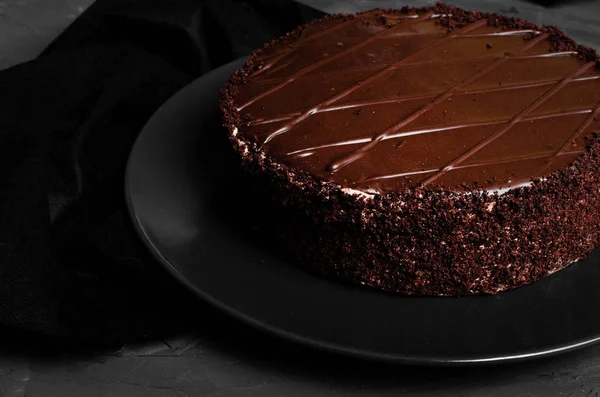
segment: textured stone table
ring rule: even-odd
[[[194,326],[186,330],[175,330],[173,337],[163,340],[149,340],[138,345],[127,345],[113,351],[51,354],[40,355],[41,347],[31,342],[13,343],[9,336],[0,343],[0,396],[22,397],[91,396],[395,396],[545,396],[600,397],[600,345],[560,356],[526,363],[497,366],[437,369],[386,365],[339,357],[299,346],[271,337],[226,317],[199,300],[190,299],[190,316],[201,317]],[[0,0],[0,69],[33,57],[57,34],[89,4],[91,0]],[[588,2],[545,8],[537,4],[518,1],[486,0],[462,0],[449,3],[483,11],[499,11],[524,17],[536,23],[560,25],[581,42],[600,49],[600,3]],[[342,2],[331,0],[305,0],[304,2],[328,12],[354,12],[377,6],[398,6],[402,4],[432,4],[432,1],[353,0]]]

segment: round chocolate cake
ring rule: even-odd
[[[529,284],[585,257],[600,241],[600,148],[596,132],[600,130],[600,63],[594,50],[578,45],[556,27],[542,27],[506,16],[472,12],[440,4],[425,8],[379,9],[353,15],[332,15],[305,25],[255,51],[222,90],[221,110],[232,144],[257,189],[269,194],[277,210],[285,209],[285,232],[278,233],[305,268],[341,280],[402,294],[455,295],[493,293]]]

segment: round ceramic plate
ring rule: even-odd
[[[312,275],[287,262],[268,241],[262,241],[252,229],[252,216],[264,211],[265,203],[255,203],[239,184],[242,175],[232,159],[225,132],[220,123],[217,105],[220,88],[231,74],[244,63],[242,58],[205,75],[172,97],[150,120],[140,135],[131,154],[126,177],[127,201],[137,230],[155,256],[184,284],[204,299],[241,320],[280,336],[309,345],[351,355],[380,360],[416,363],[474,363],[516,360],[544,356],[584,346],[600,340],[600,317],[596,311],[600,304],[600,251],[596,250],[585,260],[532,285],[493,296],[453,297],[408,297],[392,295],[362,287],[344,285]]]

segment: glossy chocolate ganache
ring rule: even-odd
[[[598,203],[596,131],[600,130],[600,72],[595,50],[579,46],[555,27],[540,27],[527,22],[498,15],[476,13],[440,4],[430,8],[370,11],[354,15],[335,15],[310,23],[256,51],[223,90],[222,110],[225,124],[248,169],[270,181],[286,206],[296,207],[320,226],[304,241],[301,256],[322,273],[392,291],[443,295],[495,292],[532,282],[582,257],[598,242]],[[545,219],[527,219],[527,211]],[[333,247],[343,238],[345,247]],[[561,210],[551,209],[549,199]],[[555,234],[541,231],[553,227]]]
[[[502,187],[521,184],[571,163],[585,148],[584,137],[599,125],[593,121],[600,97],[600,74],[592,61],[572,50],[553,49],[550,34],[533,29],[493,27],[484,18],[450,32],[439,21],[453,17],[429,12],[416,14],[373,11],[354,18],[332,20],[307,28],[295,39],[279,43],[254,60],[257,64],[235,99],[237,108],[248,121],[238,126],[239,133],[262,144],[268,154],[285,164],[302,169],[345,187],[385,192],[411,185],[437,183],[446,186],[477,183],[481,186]]]

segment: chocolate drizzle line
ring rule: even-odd
[[[433,99],[438,95],[434,94],[427,95],[409,96],[392,99],[387,99],[368,101],[359,101],[342,105],[332,105],[321,109],[314,114],[318,113],[377,105],[396,103],[425,99]],[[535,83],[516,85],[504,87],[503,86],[474,90],[467,90],[455,93],[454,96],[481,93],[490,93],[509,90],[517,90],[527,88],[534,88],[549,85],[553,85],[560,82],[559,79],[554,81],[547,81]],[[282,115],[271,119],[259,119],[251,121],[247,124],[252,126],[257,125],[267,124],[280,121],[285,121],[301,114],[296,112]],[[573,79],[572,82],[600,79],[600,75]],[[571,112],[557,113],[549,115],[549,117],[574,114]],[[561,56],[574,54],[571,52],[565,53],[552,53],[551,56]],[[523,57],[514,56],[510,59],[517,59],[532,58],[531,56]],[[297,149],[294,153],[310,149]],[[576,112],[584,112],[588,113],[590,109],[587,109]],[[446,129],[453,129],[461,126],[451,126]],[[543,54],[535,57],[546,57],[547,55]],[[330,145],[342,144],[344,141]],[[503,122],[506,120],[501,120],[498,122]],[[492,125],[497,122],[491,122]],[[386,139],[391,138],[388,135]]]
[[[520,113],[513,117],[506,127],[503,128],[477,144],[443,167],[436,173],[423,181],[423,185],[429,184],[446,172],[451,170],[476,153],[508,131],[518,122],[550,98],[575,77],[594,67],[594,63],[586,63],[577,70],[564,78],[549,91]],[[522,160],[526,160],[529,158],[522,158]],[[486,165],[490,163],[483,163]]]
[[[279,84],[268,90],[262,92],[238,107],[239,112],[240,111],[260,99],[279,90],[302,76],[318,68],[327,63],[339,58],[368,44],[372,41],[376,39],[379,34],[386,33],[388,32],[385,29],[378,34],[375,34],[359,43],[342,51],[334,56],[325,59],[319,62],[317,62],[301,70],[288,78]],[[415,15],[410,17],[411,19],[408,23],[422,20],[432,15],[430,14],[426,14],[421,16]],[[396,26],[403,26],[408,22],[404,22]]]
[[[558,157],[562,155],[574,153],[570,151],[567,150],[571,145],[574,139],[576,138],[586,131],[595,119],[600,111],[600,102],[590,113],[588,117],[580,126],[566,141],[556,152],[551,155],[552,159]],[[545,165],[541,168],[538,174],[542,175],[546,171],[552,166],[552,160]],[[584,151],[579,151],[582,153]]]
[[[423,51],[440,46],[457,37],[462,33],[473,30],[486,24],[486,20],[482,20],[467,26],[453,35],[448,35],[435,41],[431,42],[397,62],[374,74],[363,81],[362,84],[368,84],[373,82],[399,66],[405,63],[413,56],[419,54]],[[275,137],[286,132],[292,127],[319,111],[321,107],[329,105],[346,97],[361,86],[355,85],[328,99],[314,106],[308,111],[302,114],[271,134],[265,139],[264,143],[267,143]],[[336,164],[332,164],[329,168],[337,169],[342,167],[336,167]],[[426,17],[432,17],[428,14],[424,14],[419,20]],[[357,154],[355,159],[362,157]],[[366,39],[363,43],[367,41]]]
[[[386,138],[389,134],[394,132],[416,120],[419,117],[429,111],[442,102],[448,99],[457,90],[473,82],[499,66],[509,59],[509,56],[495,60],[492,64],[467,78],[438,96],[431,102],[410,115],[403,120],[397,123],[374,138],[372,142],[366,145],[344,158],[335,161],[328,167],[332,171],[336,171],[363,156],[366,152],[374,147],[378,143]],[[519,53],[524,52],[548,37],[545,33],[521,48]],[[473,24],[466,26],[463,30],[469,29]],[[459,36],[457,35],[446,36],[452,38]],[[425,185],[429,181],[430,177],[425,181]]]
[[[255,77],[265,72],[271,68],[274,64],[282,60],[292,53],[294,49],[293,45],[288,50],[283,52],[279,55],[271,59],[268,64],[264,65],[260,65],[259,69],[254,72],[253,76]],[[314,34],[303,40],[304,44],[315,40],[323,36],[328,35],[336,31],[341,29],[354,22],[352,18],[348,20],[330,28],[319,33]],[[249,105],[251,103],[247,103],[245,106]]]

